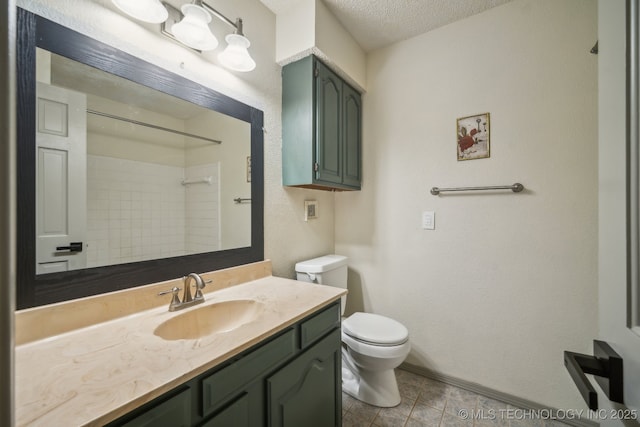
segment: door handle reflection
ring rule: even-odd
[[[80,252],[83,250],[83,243],[81,242],[72,242],[67,246],[60,246],[56,247],[56,250],[59,251]]]

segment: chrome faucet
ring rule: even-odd
[[[204,302],[204,297],[202,290],[206,285],[207,283],[211,283],[212,280],[204,281],[200,275],[196,273],[191,273],[184,277],[183,278],[183,284],[184,288],[182,302],[178,296],[180,288],[176,287],[166,291],[161,292],[157,295],[165,295],[171,293],[172,295],[172,299],[169,306],[169,311],[175,311]],[[196,288],[195,296],[192,296],[190,282],[192,278],[195,282]]]

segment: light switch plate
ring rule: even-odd
[[[422,228],[425,229],[430,230],[434,230],[435,228],[435,215],[434,211],[424,211],[422,214]]]

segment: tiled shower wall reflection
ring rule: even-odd
[[[187,186],[182,185],[182,180],[190,174],[185,168],[93,155],[87,155],[87,267],[93,267],[183,255],[187,252],[187,236],[195,233],[188,231],[188,223],[194,224],[193,220],[187,221],[188,202],[187,197]],[[213,165],[210,169],[214,178],[212,185],[196,184],[192,186],[206,187],[205,192],[215,193],[207,207],[217,212],[218,189],[217,166]],[[217,239],[210,233],[207,237],[214,239],[213,246],[217,245]]]
[[[185,179],[190,180],[196,180],[200,178],[211,178],[211,184],[202,183],[186,185],[186,249],[188,253],[201,253],[220,249],[220,231],[219,184],[219,168],[217,163],[205,165],[190,166],[185,169]]]

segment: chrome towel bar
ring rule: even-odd
[[[516,183],[512,185],[498,186],[492,186],[470,187],[442,188],[434,187],[430,191],[432,195],[438,195],[442,192],[465,191],[471,191],[494,190],[511,190],[514,192],[520,192],[524,190],[524,186],[520,183]]]

